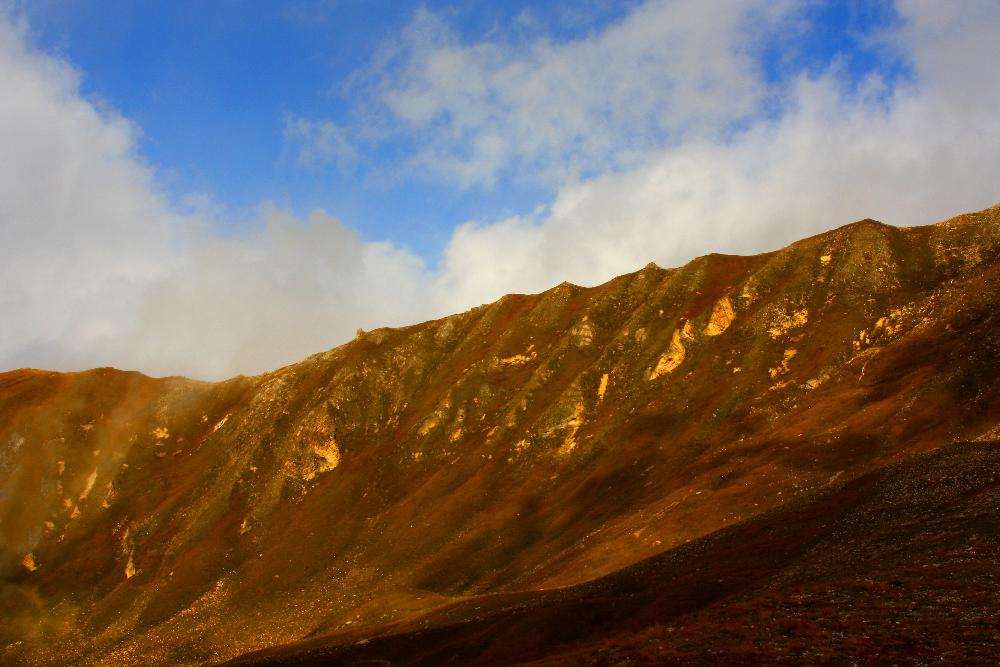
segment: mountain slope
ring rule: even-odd
[[[269,374],[212,384],[101,369],[72,375],[20,370],[0,375],[0,641],[6,660],[192,664],[220,660],[305,637],[405,621],[471,596],[531,591],[586,582],[839,482],[951,441],[996,438],[1000,424],[1000,262],[1000,207],[928,227],[896,228],[865,220],[757,257],[706,256],[672,271],[651,266],[589,290],[565,284],[539,295],[514,295],[455,316],[406,328],[368,332],[346,345]]]
[[[951,651],[965,663],[994,664],[1000,641],[1000,513],[1000,442],[952,445],[864,475],[645,560],[606,577],[568,588],[517,595],[497,595],[461,602],[412,621],[380,629],[374,637],[358,641],[358,632],[318,638],[233,660],[232,665],[368,664],[465,665],[537,660],[537,664],[662,664],[666,661],[729,664],[787,661],[813,664],[835,656],[845,662],[877,658],[887,664]]]

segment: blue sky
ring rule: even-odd
[[[936,0],[667,0],[526,2],[362,0],[214,1],[0,0],[0,305],[9,320],[0,336],[0,368],[30,366],[68,370],[105,365],[210,378],[267,370],[350,339],[356,328],[403,325],[464,310],[511,292],[538,292],[565,280],[591,286],[652,262],[674,267],[707,252],[757,253],[868,216],[899,225],[925,224],[1000,201],[1000,79],[1000,6],[993,0],[947,3]]]
[[[301,166],[286,147],[283,130],[287,115],[349,117],[352,107],[348,79],[369,64],[373,53],[405,28],[419,7],[441,12],[452,21],[464,39],[474,40],[490,34],[514,40],[530,28],[518,27],[518,17],[530,11],[540,28],[555,39],[571,39],[621,16],[626,3],[594,2],[593,13],[578,11],[568,23],[562,13],[582,3],[409,2],[402,0],[308,0],[285,2],[227,0],[160,2],[73,0],[21,4],[42,49],[64,56],[83,72],[83,94],[112,106],[142,128],[139,151],[162,175],[162,183],[177,200],[196,191],[236,210],[225,225],[253,219],[253,214],[238,211],[255,207],[265,198],[304,214],[321,207],[351,222],[369,239],[390,239],[407,244],[432,263],[446,242],[453,224],[477,217],[490,218],[535,206],[552,192],[520,184],[516,187],[464,189],[417,181],[378,178],[381,162],[393,158],[391,146],[369,154],[373,164],[347,170]]]
[[[465,44],[490,39],[514,44],[542,37],[564,43],[598,32],[624,16],[633,2],[411,2],[399,0],[322,0],[278,2],[228,0],[160,2],[73,0],[22,4],[40,48],[68,59],[82,72],[82,94],[117,110],[141,129],[138,151],[159,173],[161,184],[179,204],[194,192],[231,209],[222,226],[254,224],[254,208],[265,199],[304,215],[319,207],[348,222],[369,239],[403,243],[434,265],[456,224],[470,220],[492,220],[533,209],[551,199],[557,185],[502,177],[494,183],[465,186],[397,175],[393,163],[410,145],[406,135],[366,147],[364,163],[347,166],[300,164],[283,131],[289,116],[351,120],[359,105],[351,97],[365,93],[351,85],[352,78],[370,66],[373,56],[403,30],[421,8],[441,14]],[[892,80],[905,73],[904,62],[867,42],[900,20],[891,3],[814,2],[798,9],[794,28],[774,35],[760,46],[760,64],[769,81],[780,84],[804,72],[823,73],[835,60],[844,63],[846,85],[853,85],[875,71]]]

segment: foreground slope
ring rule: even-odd
[[[471,596],[514,594],[586,582],[886,464],[954,441],[997,438],[1000,426],[1000,208],[930,226],[900,229],[865,220],[756,258],[709,255],[672,271],[651,266],[589,290],[565,284],[539,295],[516,295],[442,320],[361,335],[353,342],[272,373],[211,384],[102,369],[72,375],[19,370],[0,375],[0,654],[6,661],[194,664],[228,659],[253,650],[351,630],[360,638],[390,624],[407,622]]]
[[[996,664],[1000,641],[1000,441],[951,445],[855,478],[648,559],[606,577],[565,589],[475,598],[420,618],[379,629],[375,636],[358,641],[358,632],[322,637],[236,659],[230,665],[283,666],[313,664],[474,665],[512,662],[542,665],[583,664],[732,664],[789,662],[815,664],[834,659],[843,664],[865,662],[891,664],[935,657],[965,664]]]

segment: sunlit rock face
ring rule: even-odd
[[[646,268],[591,289],[564,284],[538,295],[513,295],[467,312],[410,327],[361,332],[354,341],[271,373],[213,384],[104,369],[66,375],[25,369],[0,374],[0,650],[2,661],[38,664],[203,664],[314,636],[343,633],[357,641],[461,598],[578,585],[903,458],[959,440],[989,439],[1000,434],[1000,208],[925,227],[893,228],[867,219],[775,252],[752,257],[708,255],[677,269]]]

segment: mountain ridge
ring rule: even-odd
[[[309,354],[298,360],[273,369],[251,374],[238,374],[222,380],[205,380],[180,374],[152,375],[136,369],[125,369],[112,366],[102,366],[74,371],[56,371],[32,367],[23,367],[6,370],[0,373],[35,373],[69,375],[109,370],[126,373],[138,373],[151,379],[165,379],[178,378],[196,382],[215,384],[242,378],[257,378],[279,372],[313,358],[328,354],[339,348],[350,344],[365,335],[402,331],[447,320],[484,308],[510,297],[539,297],[561,288],[588,290],[599,289],[614,281],[643,271],[654,270],[671,272],[682,270],[693,263],[710,258],[725,258],[746,259],[758,257],[770,257],[783,249],[749,255],[712,252],[698,256],[679,266],[664,268],[652,261],[639,270],[617,276],[591,287],[566,281],[538,293],[527,293],[513,292],[505,294],[493,302],[479,304],[459,313],[454,313],[412,324],[396,326],[383,326],[368,330],[359,329],[354,341],[347,341],[328,350]],[[902,226],[891,225],[872,218],[861,219],[824,232],[817,233],[794,242],[787,247],[860,226],[872,226],[905,231],[957,222],[978,214],[966,213],[932,225]],[[995,212],[1000,207],[1000,203],[979,212],[979,215]]]
[[[675,269],[646,268],[591,288],[561,285],[536,295],[515,295],[445,318],[396,329],[380,329],[272,372],[213,383],[105,369],[66,374],[19,370],[0,374],[0,615],[9,621],[0,636],[4,657],[42,663],[159,661],[180,664],[214,662],[314,635],[405,620],[451,600],[564,587],[595,579],[828,486],[952,441],[998,437],[1000,354],[994,306],[1000,301],[1000,206],[926,227],[898,228],[863,220],[759,256],[706,255]],[[223,629],[219,640],[204,637],[208,627]]]

